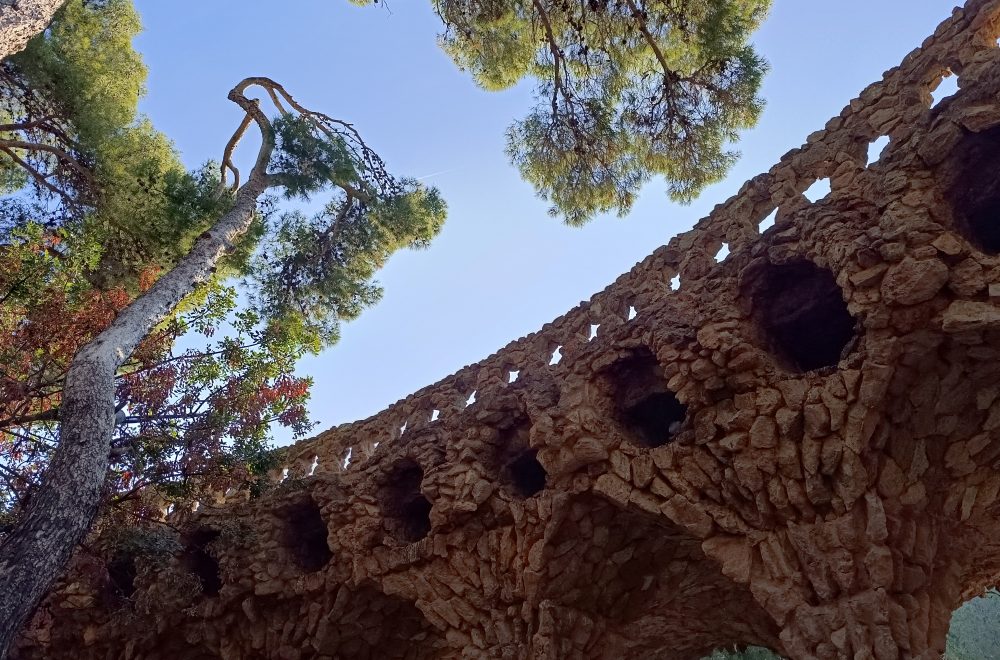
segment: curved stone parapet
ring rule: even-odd
[[[1000,257],[1000,1],[970,0],[917,49],[766,173],[597,295],[535,333],[362,421],[337,427],[290,448],[274,488],[254,500],[204,503],[197,513],[172,519],[180,529],[112,555],[78,553],[73,570],[46,602],[21,641],[18,657],[169,658],[697,658],[721,646],[759,644],[794,658],[929,658],[941,655],[951,610],[966,597],[999,582],[1000,551]],[[958,76],[960,92],[933,105],[930,91],[949,73]],[[812,203],[802,193],[819,179],[829,179],[830,194]],[[890,144],[870,163],[869,144],[886,135]]]

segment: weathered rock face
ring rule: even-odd
[[[48,600],[22,639],[20,657],[167,658],[695,657],[721,645],[762,643],[794,658],[931,658],[942,652],[951,609],[1000,577],[1000,144],[1000,1],[969,0],[924,43],[818,132],[686,234],[677,237],[592,299],[530,336],[361,422],[332,429],[291,449],[285,482],[254,501],[206,503],[196,515],[172,517],[185,531],[177,550],[98,559],[81,552],[73,572]],[[932,108],[930,90],[948,69],[960,77],[961,92]],[[832,194],[813,204],[801,192],[826,176]],[[879,161],[867,164],[868,143],[885,134],[892,140]],[[757,226],[777,208],[776,226],[760,235]],[[731,254],[718,264],[713,257],[725,241]]]

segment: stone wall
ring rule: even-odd
[[[122,554],[78,553],[73,571],[45,603],[23,638],[18,657],[229,658],[620,657],[695,658],[725,644],[763,644],[794,658],[932,658],[941,653],[951,610],[1000,576],[998,508],[1000,444],[1000,0],[969,0],[928,39],[777,165],[591,299],[529,336],[360,422],[339,426],[291,448],[273,490],[255,500],[205,502],[196,514],[169,517],[181,531],[173,541]],[[960,92],[932,106],[931,92],[949,72],[958,76]],[[831,194],[812,203],[802,193],[819,179],[829,179]],[[879,159],[869,163],[869,145],[884,135],[891,140]]]

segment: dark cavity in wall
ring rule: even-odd
[[[547,473],[538,460],[536,450],[526,450],[508,463],[505,470],[516,493],[522,497],[526,498],[534,496],[543,490],[546,484]]]
[[[953,148],[952,155],[941,167],[940,174],[945,186],[946,194],[952,208],[957,231],[984,253],[993,255],[1000,254],[1000,167],[1000,126],[980,133],[969,133]]]
[[[310,496],[302,500],[292,503],[282,509],[279,514],[283,523],[283,543],[300,569],[306,572],[316,572],[325,567],[333,556],[328,544],[328,529],[318,505]]]
[[[546,487],[547,473],[537,458],[537,450],[530,448],[529,443],[530,422],[522,417],[511,427],[500,431],[496,449],[495,464],[499,471],[501,479],[515,495],[521,498],[529,498],[541,492]]]
[[[207,528],[200,528],[189,534],[186,539],[185,549],[181,559],[182,565],[189,571],[196,575],[201,583],[203,594],[209,596],[217,596],[222,588],[222,582],[219,563],[207,550],[207,546],[218,538],[219,531]]]
[[[418,541],[427,536],[431,528],[430,515],[432,504],[420,491],[423,478],[423,469],[415,462],[408,459],[397,464],[393,469],[387,481],[383,486],[382,501],[386,525],[390,534],[400,541],[410,543]]]
[[[135,580],[137,576],[137,569],[134,555],[128,552],[120,551],[114,555],[107,565],[107,569],[113,597],[128,599],[135,593]]]
[[[747,278],[753,320],[764,346],[786,367],[803,372],[837,365],[856,333],[856,322],[849,312],[833,273],[804,259],[780,265],[767,264],[760,267]]]
[[[670,442],[683,425],[688,410],[668,388],[661,367],[653,354],[647,349],[642,349],[631,356],[618,361],[609,368],[605,375],[614,401],[614,413],[619,422],[629,430],[634,442],[643,446],[658,447]]]

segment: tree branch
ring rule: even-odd
[[[38,184],[61,198],[68,203],[72,203],[72,198],[64,191],[51,184],[41,173],[11,150],[7,148],[0,141],[0,152],[4,153],[13,160],[16,164],[29,173]]]
[[[121,312],[109,326],[75,353],[66,376],[60,410],[59,442],[41,484],[16,526],[0,543],[0,579],[5,587],[0,592],[0,659],[5,656],[21,626],[64,567],[78,543],[82,540],[94,519],[109,465],[111,444],[115,427],[116,373],[141,341],[200,283],[211,277],[219,261],[253,223],[258,199],[269,187],[266,169],[275,144],[274,129],[255,101],[247,98],[244,91],[262,78],[247,78],[232,89],[227,97],[243,109],[261,131],[261,144],[248,181],[237,189],[232,206],[175,266]]]
[[[19,426],[47,421],[55,421],[59,418],[58,408],[51,408],[51,409],[37,413],[0,420],[0,428],[5,428],[15,426]]]

